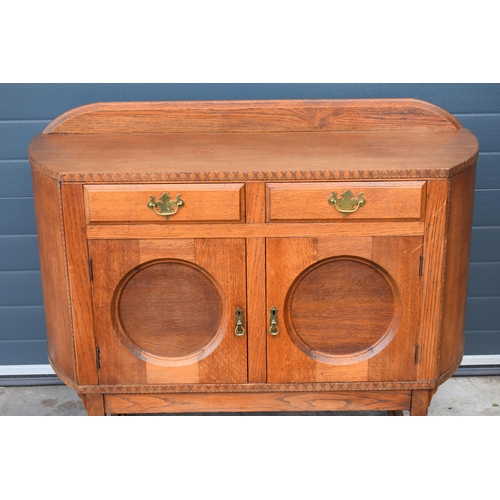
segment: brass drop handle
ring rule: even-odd
[[[357,198],[354,198],[354,194],[349,190],[347,190],[341,194],[339,198],[337,198],[337,193],[332,191],[332,197],[329,198],[328,203],[335,207],[338,211],[344,214],[344,217],[346,217],[351,213],[355,212],[361,207],[366,204],[366,200],[362,197],[363,193],[360,193]]]
[[[235,315],[236,327],[234,332],[236,336],[242,336],[245,334],[244,323],[243,308],[242,310],[239,306],[235,311]]]
[[[181,194],[177,194],[176,198],[174,199],[168,194],[165,192],[160,196],[158,201],[156,201],[154,196],[150,194],[150,200],[147,206],[155,211],[159,216],[165,216],[165,219],[168,220],[170,216],[175,215],[180,207],[184,206],[184,202],[181,198]]]
[[[274,336],[278,335],[279,331],[279,329],[277,325],[278,321],[278,310],[275,306],[270,309],[270,326],[269,333],[273,336]]]

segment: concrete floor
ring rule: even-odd
[[[478,377],[453,377],[440,386],[430,405],[429,415],[436,416],[500,416],[500,376],[482,376]],[[67,386],[58,385],[56,386],[0,387],[0,416],[85,416],[86,412],[77,394]],[[385,412],[365,412],[361,413],[347,412],[343,413],[335,412],[321,412],[320,415],[372,415],[385,415]],[[311,413],[298,413],[302,415],[311,415]]]

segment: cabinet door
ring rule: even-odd
[[[235,312],[237,308],[246,309],[245,246],[244,239],[177,239],[173,240],[94,240],[89,243],[93,267],[93,299],[96,340],[100,353],[99,384],[132,384],[137,385],[183,383],[244,383],[247,379],[247,346],[246,335],[235,335]]]
[[[416,349],[419,320],[421,278],[419,270],[423,237],[385,237],[269,238],[266,243],[267,303],[269,315],[271,308],[276,308],[276,325],[267,336],[268,360],[268,381],[273,383],[288,382],[335,382],[416,380]],[[272,319],[270,315],[268,329]]]

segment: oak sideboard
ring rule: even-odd
[[[192,412],[385,411],[394,414],[426,415],[433,394],[458,368],[464,351],[464,323],[478,142],[449,112],[414,98],[374,100],[308,100],[97,103],[76,108],[60,116],[30,143],[29,154],[32,169],[50,364],[62,381],[78,392],[89,415]]]

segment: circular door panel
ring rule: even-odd
[[[378,266],[368,260],[352,257],[338,257],[318,262],[305,270],[297,277],[288,292],[285,303],[285,319],[291,338],[300,349],[308,355],[318,360],[329,363],[353,363],[367,359],[381,351],[392,339],[399,323],[401,304],[396,285],[388,274]]]
[[[123,278],[114,294],[113,305],[114,324],[121,339],[128,349],[140,357],[154,363],[168,364],[168,360],[177,360],[196,361],[210,353],[219,344],[223,310],[222,294],[220,288],[213,278],[201,268],[189,262],[178,260],[150,261],[134,269]]]

